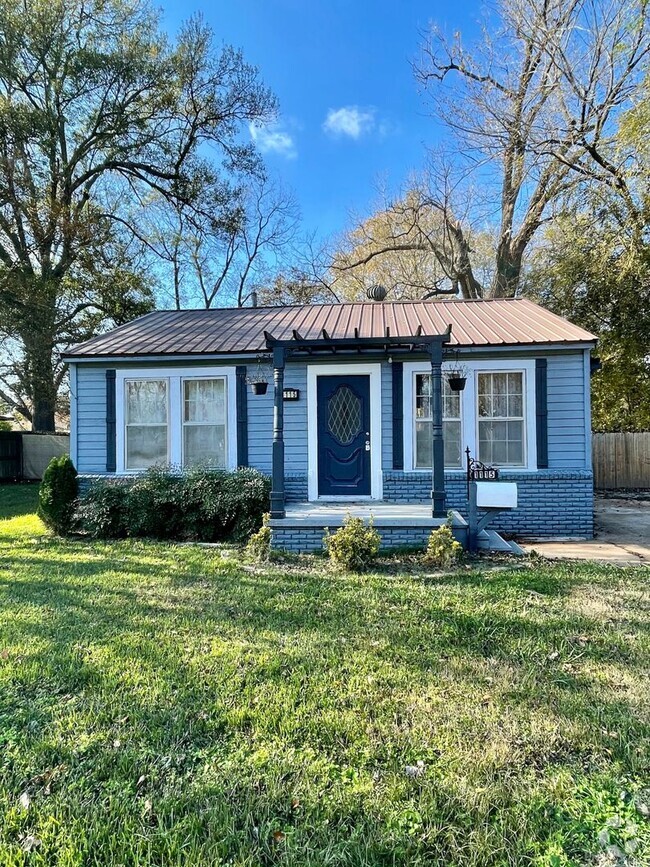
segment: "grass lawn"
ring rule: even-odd
[[[406,562],[386,563],[370,576],[332,576],[323,561],[310,558],[260,569],[243,566],[237,551],[138,542],[88,543],[50,538],[34,515],[32,489],[2,487],[0,513],[15,516],[0,523],[0,865],[467,865],[648,865],[650,861],[650,580],[648,570],[530,563],[524,568],[436,576]]]

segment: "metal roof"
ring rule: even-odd
[[[303,339],[318,339],[324,328],[330,338],[354,338],[356,328],[360,338],[411,337],[417,334],[419,325],[423,336],[442,334],[451,324],[452,332],[451,345],[467,347],[594,342],[596,338],[592,334],[526,299],[469,300],[399,302],[373,302],[249,308],[227,308],[207,310],[155,311],[69,349],[64,356],[69,359],[153,355],[246,354],[266,352],[265,330],[279,340],[290,340],[295,329]]]

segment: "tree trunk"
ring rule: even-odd
[[[55,432],[55,413],[57,397],[57,388],[55,379],[54,354],[54,342],[51,329],[40,327],[43,323],[34,321],[30,332],[23,335],[23,340],[29,392],[28,396],[32,409],[32,430],[36,432]]]
[[[512,249],[510,244],[502,241],[498,246],[496,258],[496,267],[489,297],[496,298],[511,298],[516,296],[519,287],[522,265],[522,253]]]

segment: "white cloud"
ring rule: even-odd
[[[279,123],[272,123],[262,126],[251,123],[249,127],[250,134],[254,142],[262,153],[275,153],[289,159],[294,159],[297,155],[297,149],[293,138],[290,133],[283,129]]]
[[[372,131],[375,125],[375,109],[362,109],[357,106],[347,106],[337,109],[330,109],[323,124],[324,131],[335,136],[347,136],[356,140],[363,135]]]

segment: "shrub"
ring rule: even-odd
[[[242,469],[233,472],[195,468],[181,474],[167,469],[154,468],[132,480],[126,480],[121,484],[97,482],[80,502],[77,511],[78,528],[89,534],[106,538],[127,536],[206,541],[244,541],[262,525],[262,517],[269,507],[270,479],[256,470]]]
[[[250,537],[246,547],[246,556],[251,560],[258,563],[262,563],[266,562],[270,559],[272,531],[269,526],[270,514],[264,513],[262,527]]]
[[[435,529],[431,533],[429,537],[427,548],[423,556],[425,564],[444,568],[449,567],[457,563],[463,555],[463,547],[453,536],[452,529],[448,521],[446,523]]]
[[[342,527],[332,534],[327,531],[324,538],[324,544],[333,565],[338,568],[349,571],[358,572],[366,570],[375,560],[379,551],[381,540],[379,533],[373,528],[372,517],[367,526],[362,519],[354,517],[348,514]]]
[[[111,539],[116,538],[124,538],[127,534],[127,500],[129,492],[127,484],[103,482],[94,483],[87,493],[79,500],[75,514],[75,527],[95,538]]]
[[[75,502],[78,495],[77,471],[68,455],[52,458],[45,471],[39,490],[38,514],[45,524],[59,534],[64,535],[70,532],[73,518]]]

